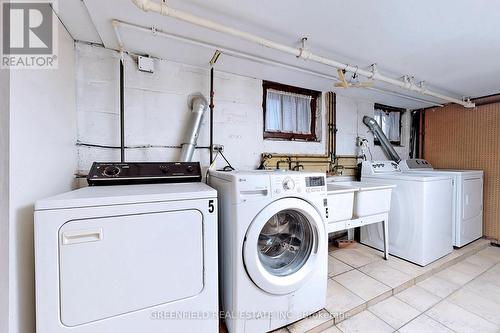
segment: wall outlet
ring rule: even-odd
[[[224,146],[222,146],[224,145],[214,144],[212,148],[213,151],[216,152],[223,152],[224,150]]]

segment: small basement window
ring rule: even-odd
[[[263,81],[263,101],[264,123],[264,139],[298,140],[313,141],[317,141],[316,128],[316,116],[321,92],[286,85],[267,81]]]
[[[401,145],[401,122],[402,114],[407,110],[403,109],[379,104],[375,104],[375,109],[374,118],[382,129],[383,132],[389,140],[393,145]],[[380,145],[380,141],[375,136],[374,141],[374,145]]]

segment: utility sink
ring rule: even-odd
[[[353,188],[357,189],[354,194],[353,216],[356,218],[389,212],[390,208],[392,190],[397,185],[387,184],[372,183],[361,181],[341,181],[339,182],[334,182],[327,184],[340,188],[352,189]]]
[[[328,215],[327,222],[331,223],[348,220],[352,219],[353,215],[354,200],[355,194],[359,189],[356,187],[346,185],[348,184],[341,185],[337,185],[337,183],[327,183],[328,207]]]

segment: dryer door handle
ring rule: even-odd
[[[68,245],[80,243],[89,242],[100,241],[103,237],[103,233],[102,228],[97,228],[95,229],[77,230],[67,231],[63,232],[62,237],[62,245]]]

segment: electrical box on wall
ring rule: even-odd
[[[138,56],[138,68],[139,70],[144,72],[153,73],[154,71],[154,60],[151,58],[142,56]]]

